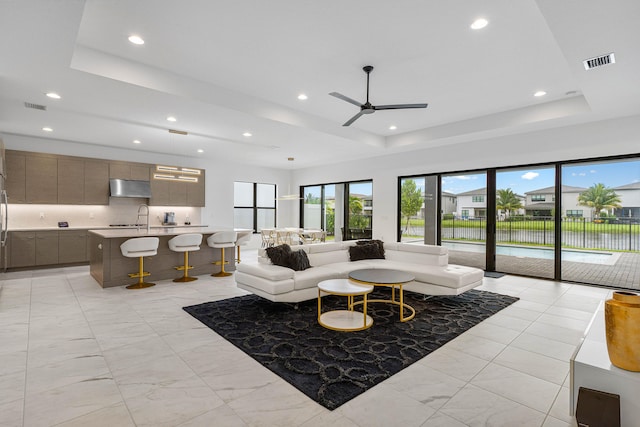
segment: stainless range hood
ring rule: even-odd
[[[151,190],[149,181],[116,179],[110,179],[110,197],[121,197],[144,198],[151,198]]]

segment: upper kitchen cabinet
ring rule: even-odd
[[[9,203],[26,203],[26,157],[24,153],[7,150],[5,158],[6,160],[6,187]]]
[[[58,202],[58,160],[55,156],[41,155],[28,155],[26,158],[26,178],[25,183],[26,203],[37,203],[46,204]]]
[[[205,207],[205,193],[204,170],[190,168],[156,165],[152,172],[151,183],[152,198],[150,200],[150,204],[156,206],[182,206]]]
[[[57,203],[62,204],[83,204],[85,192],[85,173],[84,160],[80,158],[59,158],[57,162],[58,186],[58,196]]]
[[[150,181],[150,165],[125,162],[109,162],[109,178],[116,179],[135,180]]]
[[[93,205],[109,205],[109,165],[108,161],[84,159],[84,204]]]
[[[202,169],[201,174],[198,178],[198,182],[192,183],[188,183],[187,188],[187,205],[197,207],[205,207],[205,171]]]

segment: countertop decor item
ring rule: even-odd
[[[640,372],[640,295],[634,293],[617,291],[613,293],[612,299],[605,301],[605,317],[606,337],[608,353],[612,364],[623,369],[636,372]]]

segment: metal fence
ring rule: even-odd
[[[640,251],[640,218],[630,218],[607,218],[592,220],[585,218],[562,218],[562,246],[586,249],[605,250]],[[498,221],[496,225],[496,242],[501,243],[525,244],[553,246],[555,242],[555,221],[551,217],[530,219],[520,218],[516,221]],[[449,240],[486,241],[486,218],[481,218],[464,220],[460,219],[442,220],[442,240]]]

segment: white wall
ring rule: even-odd
[[[235,164],[224,159],[224,154],[220,152],[220,157],[213,160],[204,158],[165,155],[136,150],[129,150],[90,144],[85,144],[59,140],[3,134],[2,138],[7,149],[111,160],[116,160],[201,168],[206,170],[206,207],[201,209],[199,217],[204,225],[233,227],[233,181],[239,181],[272,183],[278,185],[280,192],[288,187],[290,176],[290,171]],[[292,219],[290,208],[278,209],[278,225],[297,223],[297,218]],[[162,210],[167,210],[162,208],[152,208]],[[34,211],[42,208],[33,208]]]
[[[461,171],[493,167],[522,165],[555,161],[640,153],[640,115],[624,118],[515,135],[484,139],[447,146],[443,146],[405,153],[393,154],[382,157],[339,163],[294,171],[292,187],[342,181],[373,179],[373,201],[374,205],[373,238],[395,240],[397,223],[397,176],[431,173]]]

